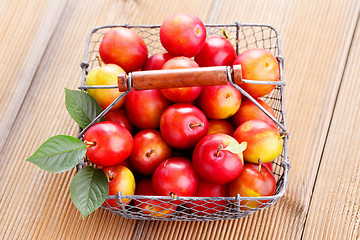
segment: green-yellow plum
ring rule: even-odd
[[[272,196],[275,194],[276,184],[276,180],[272,172],[268,168],[263,166],[261,168],[258,164],[250,163],[245,163],[242,173],[233,181],[229,185],[229,195],[234,197],[238,194],[243,197],[253,197]],[[250,208],[255,208],[260,207],[267,202],[267,200],[255,201],[244,200],[240,202],[241,210],[247,210]]]
[[[280,155],[283,147],[283,139],[279,131],[276,126],[268,122],[260,120],[249,120],[239,126],[235,131],[233,137],[239,142],[247,142],[247,147],[243,153],[244,155],[244,159],[246,162],[259,163],[259,159],[263,163],[270,162]]]
[[[122,68],[117,65],[113,64],[105,64],[107,65],[100,66],[93,69],[89,72],[86,81],[86,85],[92,86],[95,85],[118,85],[118,74],[126,72]],[[109,106],[121,93],[117,88],[112,89],[89,89],[87,90],[90,95],[94,97],[101,107],[103,109]],[[110,110],[115,110],[121,108],[124,104],[125,98],[123,98]]]
[[[116,195],[119,191],[123,195],[134,195],[136,185],[134,176],[132,172],[126,167],[122,165],[118,165],[114,166],[106,167],[102,168],[108,179],[109,185],[109,195]],[[105,206],[118,207],[119,207],[119,205],[115,199],[108,199],[104,204]],[[126,205],[130,203],[130,199],[125,199],[125,198],[120,201],[122,201],[124,205]]]

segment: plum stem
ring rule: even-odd
[[[224,145],[220,144],[217,149],[217,152],[215,153],[215,157],[219,157],[220,156],[220,152],[223,148],[223,146]]]
[[[258,161],[259,165],[258,170],[258,172],[262,173],[261,172],[262,160],[259,158]]]
[[[95,142],[91,142],[86,140],[84,140],[84,144],[88,146],[94,146],[97,144]]]
[[[192,129],[196,127],[204,127],[204,123],[202,122],[197,124],[191,123],[189,125],[191,129]]]
[[[111,171],[107,171],[107,174],[108,182],[112,181],[114,177],[113,173]]]
[[[170,195],[172,199],[176,199],[177,196],[176,195],[174,192],[170,192]]]
[[[226,39],[231,40],[231,39],[227,33],[225,29],[222,29],[222,33],[223,35]]]
[[[147,158],[151,157],[151,156],[155,151],[154,147],[153,149],[152,147],[150,151],[146,153],[146,157],[149,157]]]
[[[97,60],[100,67],[102,67],[102,64],[99,56],[97,54],[96,56]]]
[[[282,139],[286,136],[287,136],[287,134],[289,133],[285,132],[279,137]]]

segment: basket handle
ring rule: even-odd
[[[129,84],[132,84],[132,87],[135,91],[140,90],[161,89],[170,88],[186,87],[203,86],[226,85],[228,81],[228,76],[230,75],[234,83],[241,84],[242,80],[241,65],[234,65],[232,68],[228,66],[205,67],[195,68],[170,69],[166,70],[156,70],[132,72],[128,74],[122,73],[118,75],[118,88],[121,93],[129,90]]]

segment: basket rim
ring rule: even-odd
[[[278,31],[273,25],[260,23],[242,23],[239,21],[235,21],[237,22],[225,24],[227,23],[224,23],[220,24],[204,23],[204,26],[208,28],[211,27],[234,27],[238,28],[243,27],[264,27],[272,29],[275,32],[277,40],[278,52],[277,58],[283,58],[281,52],[281,48],[279,32]],[[108,28],[122,27],[129,28],[160,28],[161,26],[160,24],[150,25],[152,24],[145,25],[139,24],[141,25],[132,25],[128,23],[124,23],[126,24],[116,24],[100,25],[93,28],[89,31],[86,42],[85,52],[83,62],[82,64],[86,65],[88,49],[90,42],[92,34],[96,33],[98,30]]]
[[[283,168],[283,172],[277,180],[276,184],[281,184],[277,190],[278,192],[272,196],[250,197],[245,197],[238,194],[234,197],[190,197],[178,196],[174,198],[170,196],[161,196],[135,195],[122,195],[121,191],[114,195],[108,195],[106,200],[115,199],[119,199],[119,205],[125,212],[125,206],[120,199],[141,200],[139,199],[149,200],[153,199],[162,200],[172,200],[195,201],[199,200],[216,201],[233,201],[239,202],[244,200],[255,201],[270,201],[271,205],[277,202],[282,197],[283,197],[287,189],[289,173],[291,166],[287,152],[287,144],[289,137],[288,133],[284,138],[283,148],[284,146],[283,154],[283,158],[281,162],[277,163],[279,166]],[[203,24],[208,28],[213,27],[236,27],[238,31],[242,27],[262,27],[271,29],[276,35],[276,39],[277,53],[276,57],[279,63],[280,75],[279,81],[283,83],[283,74],[282,72],[284,59],[281,54],[281,47],[279,34],[276,28],[272,25],[259,23],[248,23],[234,22],[236,23],[224,24],[211,24],[207,23]],[[87,37],[84,58],[84,60],[81,64],[83,74],[82,79],[82,86],[85,79],[88,66],[87,60],[89,47],[92,35],[101,29],[121,27],[132,28],[160,28],[162,25],[131,25],[128,23],[123,24],[101,25],[91,29]],[[281,103],[281,109],[283,120],[283,124],[286,128],[284,101],[284,85],[280,85]],[[111,211],[117,214],[120,214],[109,208],[103,205],[102,207]],[[143,219],[150,219],[157,220],[157,218],[150,217]],[[257,209],[254,211],[250,211],[247,215],[256,211],[261,209]],[[166,218],[160,220],[175,220]],[[127,213],[120,215],[126,217]],[[79,166],[78,171],[83,167]],[[203,220],[210,220],[208,219],[200,219]]]

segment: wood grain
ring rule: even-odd
[[[56,1],[31,1],[33,7],[28,9],[26,13],[28,24],[22,23],[21,31],[34,39],[34,29],[40,32],[49,30],[45,28],[38,29],[39,25],[28,21],[35,8],[43,9],[45,14],[51,15],[50,9],[58,10],[53,19],[43,19],[43,21],[55,21],[53,32],[46,43],[41,42],[37,44],[44,44],[44,51],[34,65],[36,71],[29,73],[29,88],[19,87],[23,93],[16,94],[24,99],[23,103],[14,100],[14,107],[18,108],[19,112],[15,111],[16,119],[6,119],[7,126],[2,128],[9,132],[8,137],[0,156],[1,161],[0,196],[0,239],[58,239],[62,238],[75,239],[129,239],[134,233],[137,221],[127,220],[101,209],[97,211],[83,221],[79,213],[71,203],[69,187],[74,171],[58,174],[53,174],[45,172],[33,165],[24,161],[28,157],[48,138],[57,134],[76,135],[77,127],[67,114],[64,104],[64,87],[76,89],[80,82],[81,73],[80,64],[83,58],[87,34],[94,26],[116,23],[149,24],[158,23],[170,13],[176,10],[193,13],[204,19],[211,4],[210,0],[190,4],[191,1],[174,1],[170,4],[162,0],[153,5],[148,1],[83,1],[64,1],[63,10],[58,6]],[[12,3],[8,1],[7,5],[14,4],[13,12],[9,15],[18,20],[22,18],[23,12],[15,8],[16,2]],[[8,102],[2,102],[14,93],[1,92],[1,102],[5,107]],[[21,62],[22,53],[14,52],[14,58]],[[12,87],[18,86],[10,79],[5,83]],[[22,71],[27,71],[25,62],[18,68]],[[10,35],[12,30],[16,28],[16,24],[8,30]],[[13,74],[18,72],[14,69],[8,69]],[[40,46],[36,45],[34,49],[41,50]],[[55,19],[56,14],[60,15],[59,19]],[[15,32],[13,37],[18,37]],[[5,22],[3,26],[9,25]]]
[[[0,40],[1,49],[0,56],[0,67],[1,65],[0,77],[2,86],[0,89],[0,120],[0,152],[1,152],[12,127],[12,125],[23,102],[37,68],[46,49],[46,47],[53,33],[66,1],[52,1],[40,0],[38,1],[28,1],[24,3],[23,1],[3,1],[2,11],[0,17],[2,21],[3,25],[0,29],[0,33],[2,37]]]
[[[216,67],[188,68],[144,71],[140,71],[131,73],[132,87],[135,91],[141,90],[162,89],[180,87],[210,86],[219,85],[227,85],[227,66],[218,66]],[[125,72],[118,75],[118,88],[120,92],[124,92],[128,90],[128,76]],[[231,70],[233,82],[237,84],[242,84],[241,71],[240,64],[234,76],[234,71]]]
[[[360,161],[360,111],[359,113],[360,99],[359,91],[360,87],[360,40],[360,24],[358,19],[357,27],[349,53],[345,70],[341,83],[333,115],[324,150],[321,159],[321,164],[318,175],[303,235],[305,239],[360,239]]]
[[[360,153],[359,112],[359,69],[360,39],[359,20],[360,2],[356,0],[342,1],[320,0],[260,1],[231,0],[227,1],[213,0],[200,1],[180,0],[173,1],[119,0],[84,0],[76,1],[34,0],[29,1],[3,0],[0,4],[0,35],[0,79],[2,86],[0,92],[0,239],[302,239],[359,239],[359,157]],[[81,75],[80,64],[83,58],[87,33],[95,26],[114,23],[149,24],[159,23],[172,12],[186,12],[194,14],[209,23],[255,22],[272,24],[279,30],[285,62],[284,80],[288,83],[285,89],[287,126],[290,131],[289,153],[292,166],[288,188],[284,197],[274,206],[238,220],[207,222],[171,222],[126,220],[100,208],[84,220],[71,202],[69,186],[75,171],[57,174],[48,173],[25,161],[47,138],[57,134],[77,135],[77,126],[67,113],[64,104],[64,87],[76,89],[80,82]],[[357,25],[357,33],[353,34]]]
[[[287,84],[285,91],[288,128],[291,135],[289,149],[289,154],[292,165],[288,190],[284,197],[274,206],[243,219],[232,221],[233,227],[228,229],[228,223],[220,226],[206,223],[190,223],[188,227],[189,235],[184,239],[206,238],[208,232],[231,236],[231,239],[300,239],[308,211],[309,203],[320,163],[321,153],[325,143],[326,136],[342,75],[357,19],[359,10],[359,2],[355,1],[342,2],[316,1],[290,1],[284,2],[246,1],[231,2],[215,1],[216,9],[212,11],[208,21],[219,23],[240,21],[245,22],[264,22],[274,25],[279,30],[285,59],[285,80]],[[146,228],[143,228],[142,238],[147,238]],[[269,14],[256,14],[266,10]],[[241,229],[234,233],[234,229]],[[328,39],[330,33],[332,38]]]

